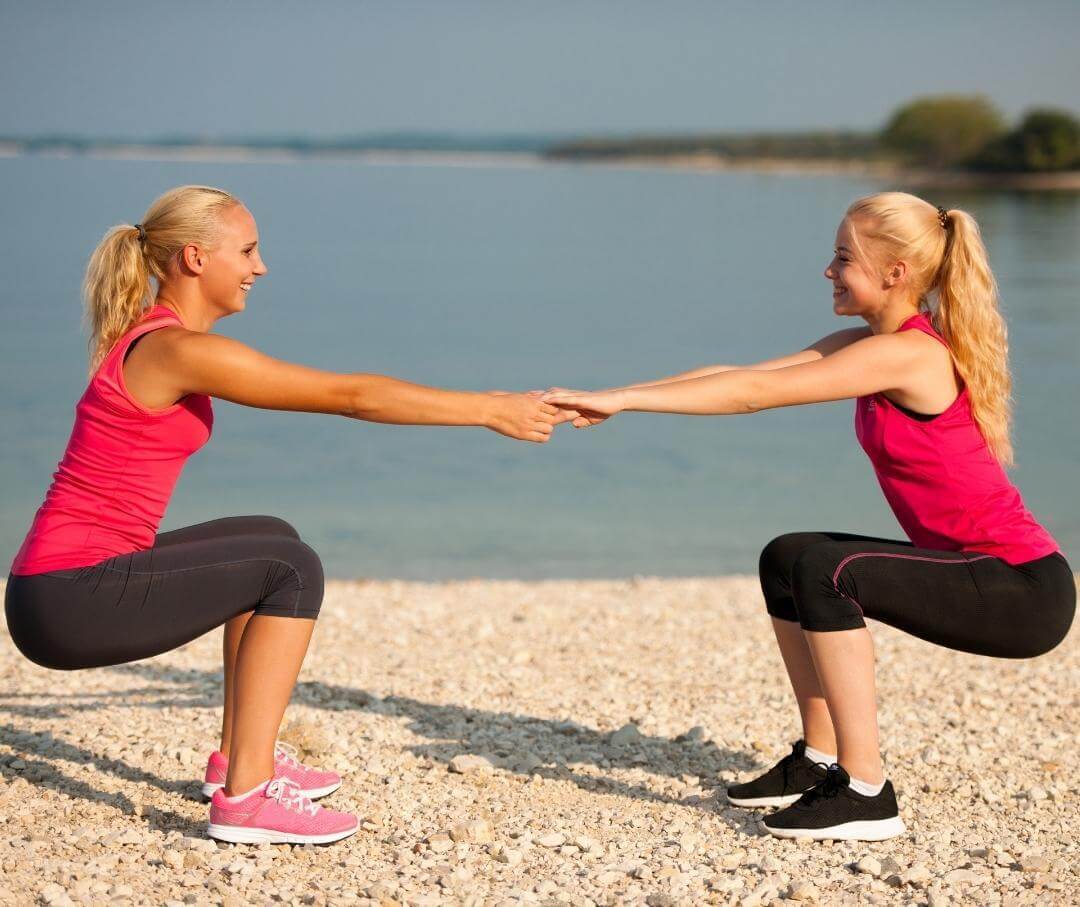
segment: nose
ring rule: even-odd
[[[267,273],[268,269],[264,262],[260,256],[257,261],[256,268],[255,266],[254,272],[257,276],[261,276]]]
[[[830,262],[827,266],[824,272],[825,279],[834,280],[836,275],[834,268],[833,262]]]

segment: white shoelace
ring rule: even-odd
[[[298,750],[293,746],[284,742],[278,741],[275,745],[275,756],[279,759],[287,764],[294,765],[301,768],[305,767],[298,758]]]
[[[279,778],[271,781],[266,788],[266,797],[277,800],[285,809],[292,810],[302,813],[306,812],[312,816],[315,816],[320,807],[307,798],[300,795],[300,786],[296,783],[287,778]]]

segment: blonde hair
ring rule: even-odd
[[[845,213],[858,247],[860,234],[872,247],[870,256],[859,254],[877,264],[889,264],[902,258],[909,266],[909,280],[920,309],[930,315],[934,326],[948,342],[957,370],[968,388],[973,416],[992,453],[1003,466],[1014,463],[1010,432],[1012,407],[1006,324],[998,306],[997,289],[977,223],[969,213],[955,208],[941,214],[933,205],[913,195],[899,192],[884,192],[856,200]],[[937,295],[936,309],[928,301],[931,294]]]
[[[166,278],[180,251],[190,243],[209,249],[215,248],[220,238],[221,215],[240,201],[226,191],[204,186],[190,185],[175,188],[161,195],[144,214],[141,227],[126,224],[112,227],[91,255],[83,284],[86,320],[89,325],[90,374],[95,371],[115,342],[135,324],[152,305],[151,278],[159,284]]]

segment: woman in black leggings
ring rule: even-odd
[[[323,570],[318,556],[285,521],[263,516],[227,518],[159,535],[155,534],[183,465],[211,437],[213,397],[260,408],[332,414],[383,423],[482,426],[516,439],[544,443],[561,416],[534,395],[450,392],[377,375],[332,373],[281,362],[210,330],[218,319],[244,311],[251,286],[267,271],[259,253],[256,223],[246,208],[228,192],[189,185],[170,191],[149,207],[142,224],[112,228],[90,259],[85,288],[92,338],[91,374],[63,460],[13,564],[4,606],[12,639],[25,655],[45,667],[70,669],[115,664],[164,653],[224,624],[225,703],[220,747],[208,760],[203,790],[211,796],[209,834],[233,842],[330,843],[356,831],[356,816],[317,807],[309,801],[337,789],[338,776],[306,767],[274,744],[323,599]]]
[[[911,542],[829,532],[795,532],[770,541],[760,556],[761,588],[800,711],[804,733],[789,755],[762,776],[728,790],[730,802],[743,806],[787,806],[764,820],[769,832],[786,837],[884,839],[904,831],[892,786],[883,776],[878,744],[872,641],[863,618],[872,617],[942,646],[985,655],[1023,659],[1047,652],[1063,639],[1073,620],[1076,590],[1071,570],[1053,538],[1030,514],[1002,468],[1011,462],[1009,380],[1004,327],[986,254],[974,220],[965,211],[947,211],[904,193],[883,193],[853,202],[837,232],[834,256],[827,269],[835,314],[860,317],[867,326],[833,333],[800,353],[746,367],[712,366],[648,384],[592,393],[553,389],[544,399],[566,409],[578,427],[592,426],[623,410],[696,414],[733,414],[855,397],[855,436],[868,454],[883,492]]]

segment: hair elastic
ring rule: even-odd
[[[948,213],[944,207],[937,206],[937,211],[939,223],[943,228],[947,228]]]
[[[144,244],[147,239],[147,234],[142,224],[135,224],[134,226],[138,233],[138,238],[139,242]]]

